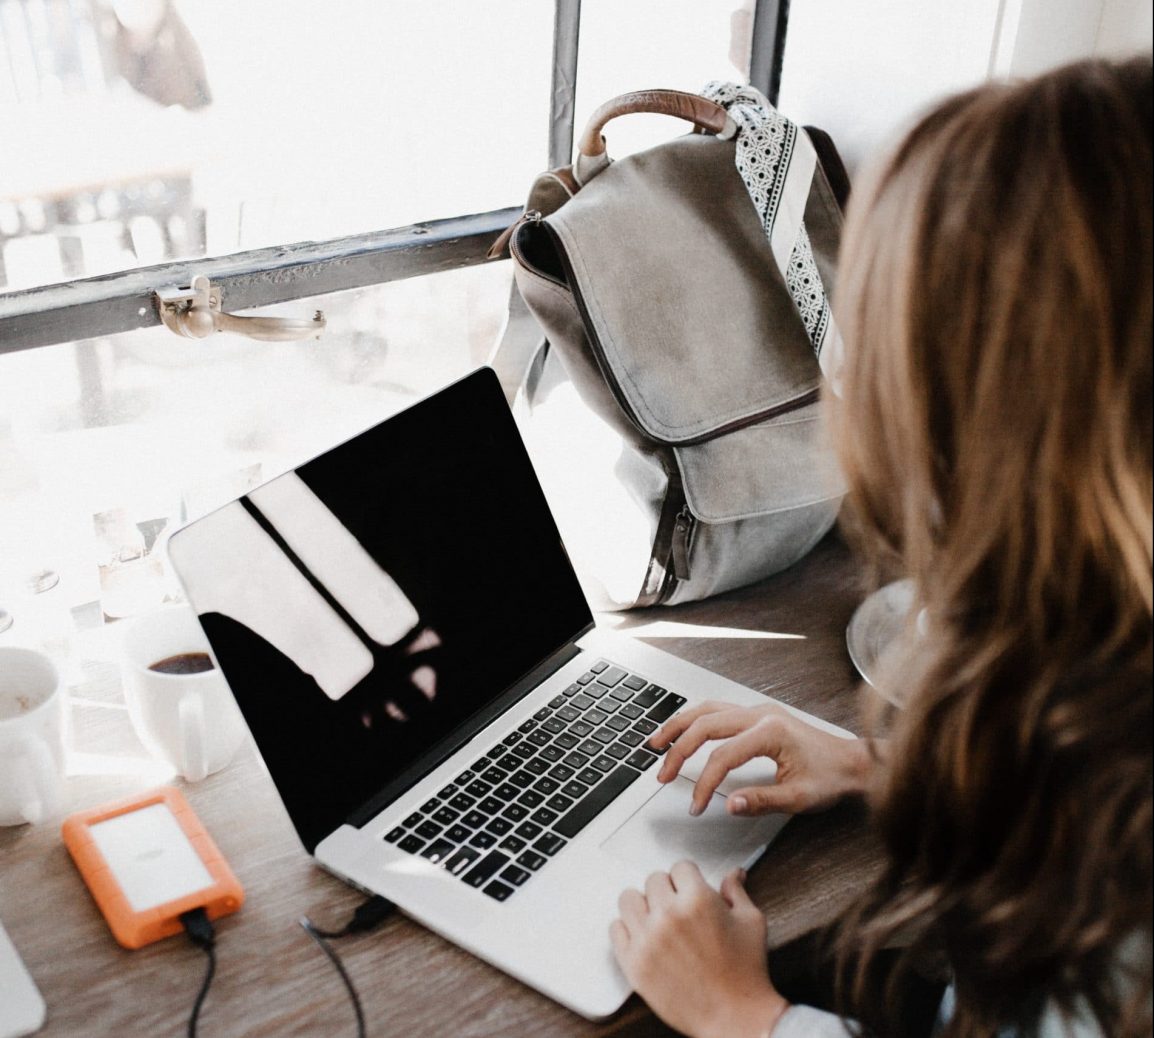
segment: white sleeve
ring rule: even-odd
[[[804,1006],[793,1005],[780,1018],[772,1033],[772,1038],[848,1038],[852,1034],[842,1017]]]

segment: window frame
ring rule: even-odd
[[[194,274],[204,274],[221,287],[226,309],[234,311],[383,283],[484,263],[493,240],[522,212],[520,204],[483,213],[455,216],[323,241],[276,246],[217,256],[183,260],[0,294],[0,355],[60,343],[87,340],[161,324],[153,292],[165,287],[189,285]],[[572,161],[582,0],[555,0],[548,164],[551,169]],[[783,59],[789,0],[755,0],[750,63],[750,82],[776,103]]]

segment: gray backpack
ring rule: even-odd
[[[532,187],[524,214],[494,246],[494,255],[509,247],[520,297],[512,299],[509,325],[492,363],[511,397],[533,413],[522,428],[575,565],[596,607],[616,609],[693,601],[759,580],[798,561],[827,533],[837,516],[843,489],[819,420],[820,366],[797,301],[797,286],[788,288],[746,183],[735,166],[735,128],[724,108],[695,95],[648,90],[616,99],[599,109],[581,139],[576,165],[540,175]],[[804,226],[822,284],[831,291],[842,220],[841,203],[849,184],[828,136],[810,130],[818,157],[804,205]],[[692,120],[698,131],[610,164],[600,130],[611,117],[631,111],[658,111]],[[524,320],[526,303],[539,329]]]

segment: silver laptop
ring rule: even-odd
[[[700,818],[687,813],[696,768],[667,786],[657,784],[658,757],[645,743],[661,721],[703,699],[761,705],[765,697],[644,644],[597,630],[495,375],[484,368],[175,533],[168,549],[302,843],[323,867],[360,889],[389,898],[412,918],[585,1017],[601,1019],[616,1011],[631,992],[611,953],[608,931],[621,890],[682,859],[696,860],[714,885],[733,867],[753,863],[786,819],[728,817],[723,795],[738,784],[773,780],[772,762],[748,765],[733,775]],[[809,716],[822,729],[848,734]]]

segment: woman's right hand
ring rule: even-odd
[[[669,747],[657,777],[661,783],[673,782],[687,760],[708,741],[722,740],[711,754],[694,790],[691,813],[700,814],[729,771],[757,757],[768,757],[777,763],[775,784],[734,790],[727,799],[727,810],[732,814],[802,813],[826,809],[844,797],[866,792],[874,760],[864,739],[844,739],[816,728],[773,703],[754,707],[736,707],[731,704],[707,702],[670,719],[649,738],[654,748]]]

